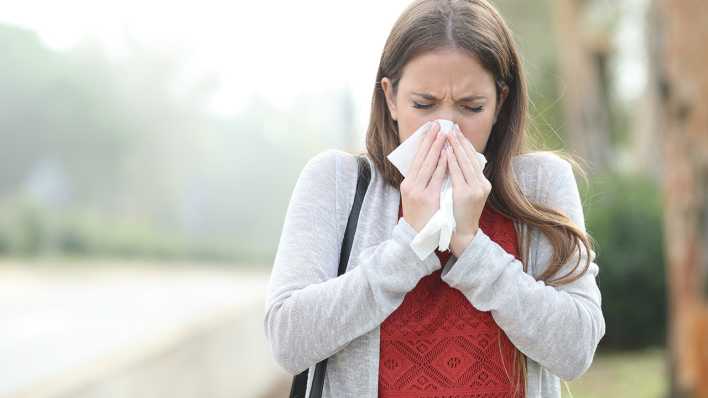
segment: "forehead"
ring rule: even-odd
[[[483,67],[476,56],[459,49],[445,49],[423,53],[411,59],[404,67],[400,84],[402,88],[417,91],[423,91],[433,94],[442,94],[451,90],[456,94],[472,90],[478,92],[493,93],[495,88],[493,76]]]

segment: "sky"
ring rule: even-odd
[[[44,1],[23,0],[3,2],[0,22],[27,27],[37,32],[46,45],[55,49],[71,48],[86,36],[98,39],[114,57],[124,55],[128,39],[138,40],[142,45],[164,49],[173,49],[189,55],[187,69],[190,75],[214,74],[219,78],[219,89],[210,107],[213,111],[226,114],[235,113],[245,105],[250,93],[256,93],[272,102],[277,108],[287,110],[298,95],[311,93],[315,95],[332,88],[349,87],[363,112],[367,112],[380,54],[389,30],[408,2],[399,0],[376,1],[368,0],[348,1],[226,1],[204,0],[197,2],[126,0],[117,1],[87,0]]]
[[[369,0],[347,1],[326,0],[290,1],[279,0],[266,2],[235,0],[227,1],[205,0],[194,2],[119,0],[67,0],[61,1],[14,0],[1,2],[0,22],[23,26],[36,31],[48,46],[55,49],[69,49],[85,37],[97,39],[112,55],[119,57],[126,52],[126,43],[133,39],[145,46],[176,51],[186,55],[186,78],[190,79],[209,74],[218,78],[217,90],[208,109],[226,115],[237,113],[245,106],[251,94],[257,94],[272,103],[276,108],[287,111],[299,95],[319,95],[337,88],[348,88],[352,93],[359,126],[366,125],[376,71],[385,40],[396,19],[408,4],[410,0]],[[640,95],[645,77],[641,61],[641,16],[630,16],[619,30],[617,48],[621,53],[616,66],[620,71],[617,92],[630,98]],[[646,3],[646,0],[630,0],[634,5]]]

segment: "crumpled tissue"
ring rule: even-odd
[[[417,234],[411,242],[411,247],[422,261],[438,247],[441,252],[449,249],[452,234],[456,228],[456,223],[453,212],[453,202],[452,181],[448,171],[441,188],[439,211],[435,213],[421,230]],[[428,121],[420,127],[386,157],[394,164],[404,177],[407,175],[419,145],[427,133],[431,131],[433,121]],[[451,134],[456,124],[446,119],[436,119],[440,126],[440,134]],[[477,159],[483,170],[487,162],[484,155],[477,151]]]

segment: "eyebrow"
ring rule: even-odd
[[[486,97],[485,96],[477,95],[471,95],[460,99],[460,101],[470,101],[480,99],[486,99]],[[416,95],[428,100],[437,100],[439,99],[430,94],[414,92],[411,94]]]

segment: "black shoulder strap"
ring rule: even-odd
[[[358,219],[364,197],[368,187],[370,179],[370,170],[368,162],[363,156],[357,156],[359,170],[358,175],[355,198],[349,216],[342,244],[342,249],[340,253],[340,259],[338,272],[338,276],[345,272],[348,262],[353,242],[353,237],[356,231],[358,223]]]
[[[355,157],[358,162],[358,175],[355,196],[350,214],[347,223],[341,249],[338,272],[338,276],[342,275],[346,270],[353,242],[353,238],[358,224],[358,219],[362,204],[365,195],[370,181],[371,171],[367,159],[362,154]],[[327,362],[326,358],[318,363],[317,363],[313,377],[312,387],[310,393],[310,398],[321,398],[323,389],[324,377],[326,370]],[[305,397],[308,374],[308,368],[294,377],[290,393],[290,398],[303,398]]]

